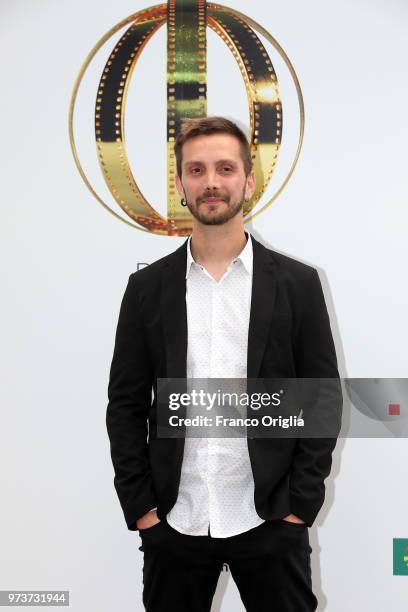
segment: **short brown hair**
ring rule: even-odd
[[[244,165],[245,176],[248,176],[252,169],[252,162],[250,146],[244,132],[233,122],[223,117],[217,116],[205,117],[184,119],[175,141],[174,148],[178,176],[181,177],[182,171],[182,148],[186,141],[199,136],[223,133],[229,134],[237,138],[240,144],[241,155]]]

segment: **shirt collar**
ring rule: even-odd
[[[253,251],[252,238],[250,232],[245,232],[247,237],[247,241],[245,247],[237,257],[233,259],[231,263],[235,262],[240,260],[248,274],[252,275],[253,263]],[[188,277],[192,264],[198,265],[193,258],[191,251],[191,234],[188,239],[187,246],[187,257],[186,274],[186,278]]]

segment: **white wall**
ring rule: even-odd
[[[0,589],[69,589],[74,612],[141,611],[142,565],[139,535],[127,531],[114,489],[105,420],[108,376],[119,307],[128,276],[140,262],[150,262],[178,247],[183,240],[140,233],[108,214],[87,191],[74,165],[68,141],[67,116],[72,85],[83,59],[100,36],[126,16],[146,6],[139,0],[116,3],[7,1],[1,7],[2,115],[2,340],[0,442],[1,464]],[[407,245],[407,107],[406,60],[408,48],[408,8],[403,0],[289,1],[278,3],[234,1],[229,4],[261,23],[283,46],[298,72],[306,103],[306,133],[301,159],[292,181],[277,202],[248,228],[268,246],[319,267],[329,307],[343,377],[406,377]],[[408,578],[392,576],[392,537],[408,538],[407,513],[408,493],[402,485],[406,460],[406,440],[352,440],[339,440],[326,503],[310,533],[313,550],[313,578],[321,609],[330,612],[405,611]],[[163,207],[165,184],[152,169],[152,155],[159,155],[164,169],[164,152],[157,150],[157,135],[164,125],[156,94],[152,100],[150,129],[142,139],[144,154],[139,171],[148,194]],[[233,581],[223,574],[212,610],[236,612],[244,609]],[[210,113],[240,108],[240,98],[228,99],[226,89],[218,102],[209,102]],[[159,37],[150,61],[163,64]],[[150,70],[152,93],[157,85]],[[150,68],[141,62],[141,76]]]

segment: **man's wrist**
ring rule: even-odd
[[[289,522],[298,523],[296,524],[301,524],[305,523],[305,521],[296,515],[292,513],[283,518],[283,520],[285,520]]]
[[[155,523],[151,523],[151,517],[157,517],[157,512],[156,514],[157,507],[153,508],[148,511],[143,515],[136,520],[136,528],[138,529],[148,527],[152,524],[154,524]]]

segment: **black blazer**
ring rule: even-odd
[[[185,296],[187,239],[182,246],[169,255],[130,275],[121,305],[110,372],[106,421],[115,476],[114,483],[129,530],[136,530],[136,520],[155,506],[160,520],[170,511],[177,499],[185,438],[158,438],[156,434],[156,399],[151,400],[156,378],[186,378],[187,320]],[[338,378],[337,362],[328,313],[317,271],[312,267],[268,249],[253,238],[253,280],[247,354],[247,378]],[[254,501],[257,512],[262,519],[279,519],[293,512],[311,526],[323,503],[325,494],[324,480],[329,475],[336,438],[280,439],[246,438],[255,485]],[[340,421],[342,401],[340,396],[337,406]]]

